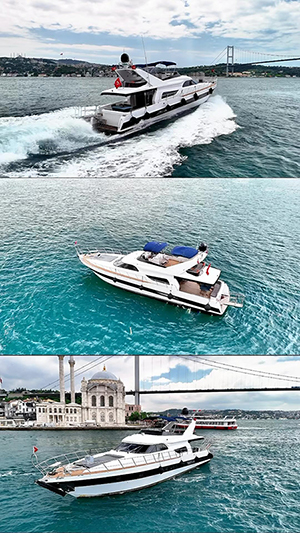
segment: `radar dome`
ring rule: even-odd
[[[121,56],[121,58],[120,58],[122,63],[129,63],[130,59],[128,54],[127,53],[123,53]]]

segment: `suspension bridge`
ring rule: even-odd
[[[226,63],[226,76],[233,75],[234,71],[234,67],[237,63],[240,66],[250,67],[255,65],[295,61],[299,61],[300,57],[290,56],[283,54],[273,54],[240,49],[233,46],[229,45],[222,50],[222,51],[214,60],[211,66],[215,66]]]
[[[228,357],[216,356],[195,356],[191,355],[173,356],[121,356],[111,355],[109,356],[98,356],[76,369],[75,376],[79,377],[109,360],[119,358],[120,366],[126,364],[126,371],[130,366],[134,379],[134,386],[126,391],[126,395],[135,397],[135,405],[141,405],[140,399],[142,395],[181,394],[207,393],[260,392],[300,391],[300,361],[298,362],[299,368],[299,374],[290,375],[285,360],[279,361],[274,356],[270,356],[261,364],[257,364],[256,355],[246,358],[233,356],[228,363]],[[43,389],[56,385],[57,381],[47,384]],[[278,372],[274,372],[272,368],[278,368]],[[276,366],[272,365],[276,361]]]

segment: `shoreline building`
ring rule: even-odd
[[[65,392],[64,356],[58,356],[59,362],[60,401],[46,400],[36,405],[36,410],[37,418],[36,425],[59,427],[81,426],[90,425],[102,427],[113,426],[125,426],[125,387],[121,380],[111,373],[106,370],[105,365],[102,371],[93,375],[91,379],[87,380],[84,377],[81,382],[82,405],[75,403],[75,363],[74,356],[70,356],[69,362],[70,368],[71,398],[71,403],[66,403]]]
[[[52,400],[47,400],[43,401],[37,405],[37,425],[56,426],[66,427],[71,426],[77,426],[81,424],[81,406],[75,402],[75,369],[74,371],[75,363],[74,356],[70,356],[69,362],[70,368],[71,396],[71,403],[66,404],[65,393],[65,383],[64,360],[65,356],[59,354],[58,358],[59,362],[60,402],[56,402]]]
[[[102,426],[125,425],[125,387],[121,380],[116,377],[113,373],[107,371],[105,365],[103,370],[93,375],[91,379],[86,381],[84,377],[81,383],[82,403],[82,422]]]

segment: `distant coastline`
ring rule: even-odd
[[[36,77],[40,78],[57,77],[70,77],[74,78],[89,77],[116,77],[112,69],[112,65],[93,63],[78,60],[68,59],[61,59],[29,58],[18,55],[17,57],[0,57],[0,77]],[[300,77],[300,67],[291,67],[260,65],[241,64],[234,64],[234,73],[228,77],[255,78],[272,78],[276,77],[285,78],[294,78]],[[193,77],[198,77],[201,75],[224,77],[226,76],[226,64],[224,63],[213,67],[204,65],[188,67],[177,67],[177,71],[181,74],[187,74]]]

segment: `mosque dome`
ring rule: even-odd
[[[98,372],[92,376],[91,380],[111,380],[118,381],[118,379],[113,373],[106,371],[106,370],[105,366],[102,371]]]

